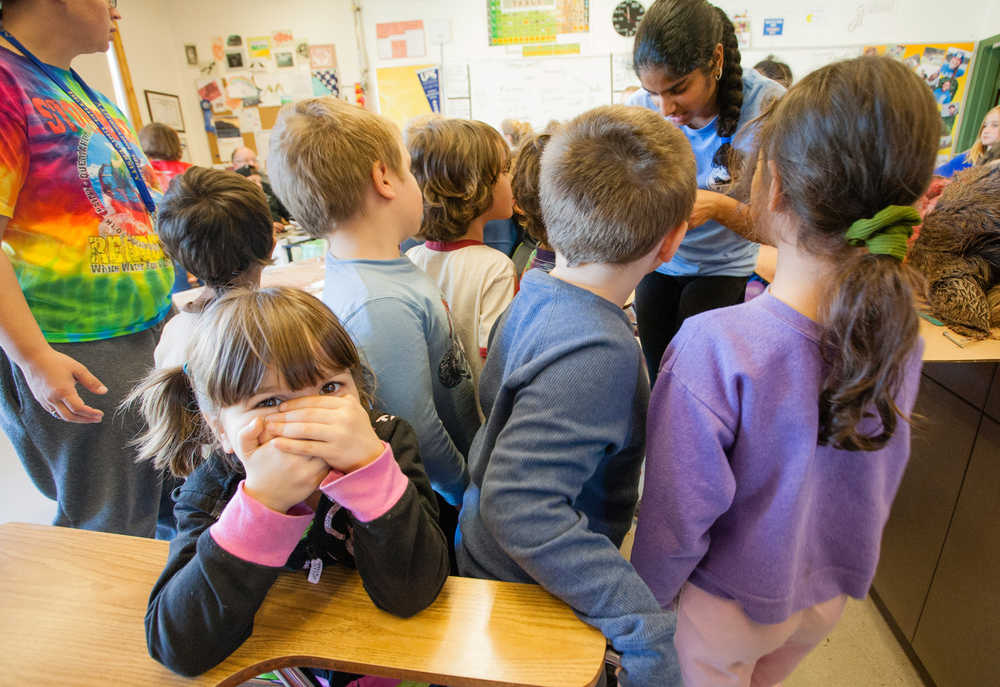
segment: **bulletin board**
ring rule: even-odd
[[[904,62],[922,77],[933,93],[942,119],[939,160],[949,159],[952,155],[957,134],[957,122],[962,110],[967,88],[970,63],[975,47],[974,42],[962,43],[912,44],[892,44],[865,47],[864,54],[887,54]]]
[[[255,151],[262,163],[266,158],[270,134],[283,104],[315,96],[340,95],[335,46],[331,44],[311,44],[306,40],[294,36],[291,31],[279,30],[266,35],[249,36],[233,35],[213,38],[212,51],[213,61],[202,69],[203,76],[195,81],[195,88],[202,112],[202,128],[205,132],[214,165],[229,165],[233,150],[245,146]]]

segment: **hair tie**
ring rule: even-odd
[[[853,223],[846,233],[847,242],[853,246],[866,245],[870,253],[890,255],[901,261],[905,258],[908,246],[908,241],[915,225],[920,224],[922,220],[919,214],[913,207],[907,206],[889,205],[871,218],[859,220]]]
[[[182,366],[182,371],[185,376],[189,376],[188,362],[184,362]]]

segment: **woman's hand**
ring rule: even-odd
[[[319,457],[299,455],[282,450],[278,439],[264,440],[264,420],[257,418],[240,432],[238,437],[239,449],[237,453],[241,458],[246,474],[245,490],[248,495],[274,511],[284,513],[313,494],[330,472],[330,467]]]
[[[350,473],[375,461],[384,452],[384,446],[372,427],[368,414],[353,395],[322,395],[297,398],[283,403],[279,406],[279,412],[265,416],[265,438],[276,437],[272,440],[284,451],[304,456],[315,456],[323,459],[329,467],[343,473]]]
[[[100,423],[104,412],[87,405],[78,394],[76,384],[80,383],[91,392],[98,394],[108,393],[106,386],[83,365],[74,359],[47,346],[38,355],[27,361],[21,368],[31,392],[40,405],[55,417],[71,423]]]

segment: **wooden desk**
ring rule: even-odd
[[[923,358],[924,362],[990,362],[1000,360],[1000,340],[994,338],[978,341],[968,341],[965,346],[961,347],[944,336],[945,327],[934,325],[921,317],[920,322],[920,333],[924,340],[925,346]],[[1000,331],[994,330],[994,336],[1000,335]]]
[[[578,620],[569,608],[537,586],[451,577],[433,605],[408,620],[378,610],[369,599],[356,572],[328,567],[318,585],[309,584],[303,574],[282,574],[257,613],[254,634],[225,662],[195,680],[175,675],[147,656],[143,620],[148,594],[167,557],[166,542],[48,526],[11,523],[0,525],[0,673],[8,684],[90,685],[108,683],[132,685],[236,685],[270,669],[292,666],[311,666],[450,685],[569,687],[594,685],[603,666],[605,641],[600,633]]]

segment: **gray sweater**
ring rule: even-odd
[[[535,269],[524,276],[520,292],[498,325],[481,377],[480,394],[487,420],[475,437],[469,455],[471,482],[464,496],[457,550],[461,574],[517,582],[536,582],[571,606],[583,620],[598,628],[622,655],[621,685],[665,685],[680,684],[672,644],[675,616],[662,611],[654,596],[618,549],[631,523],[637,499],[637,484],[644,451],[645,419],[649,390],[643,360],[624,311],[606,300]]]

